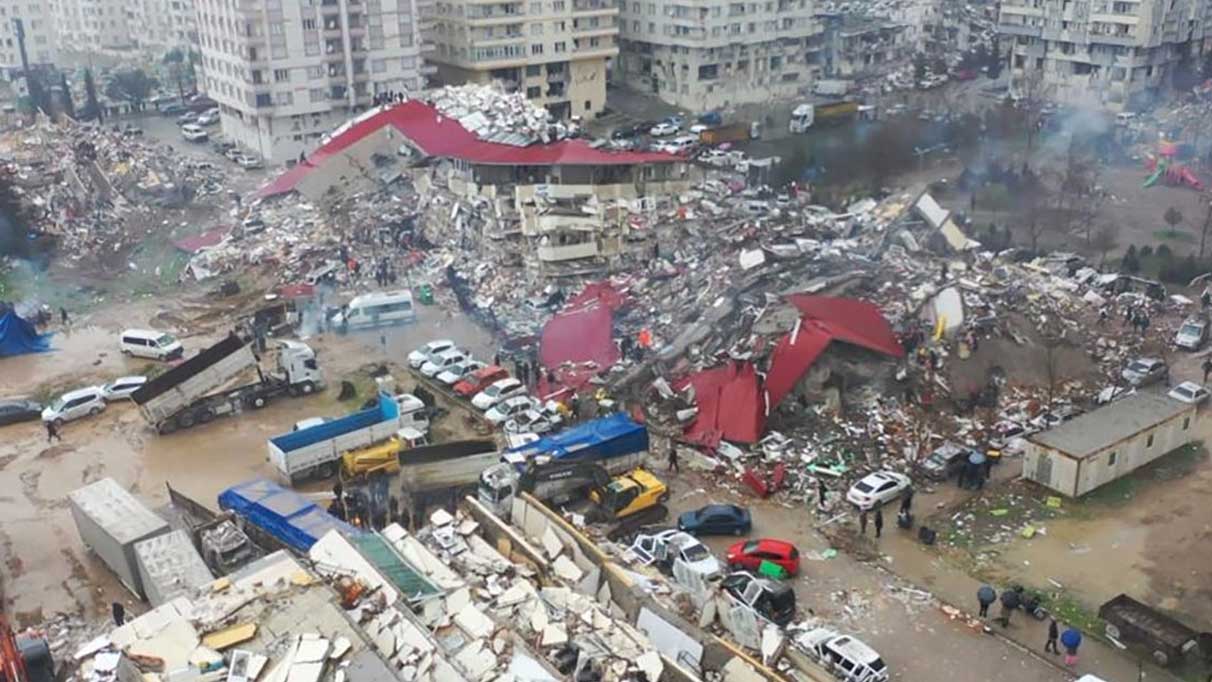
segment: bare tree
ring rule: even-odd
[[[1020,121],[1023,127],[1026,138],[1028,156],[1033,150],[1034,144],[1042,126],[1046,108],[1054,94],[1055,87],[1045,82],[1042,69],[1023,70],[1026,72],[1012,86],[1012,91],[1016,84],[1020,98],[1016,106],[1020,113]]]
[[[1101,226],[1095,234],[1089,245],[1100,255],[1100,268],[1105,265],[1108,253],[1118,247],[1118,230],[1115,225],[1108,223]]]
[[[1050,199],[1044,182],[1036,175],[1029,172],[1024,175],[1018,191],[1018,203],[1022,217],[1021,225],[1030,242],[1031,250],[1035,252],[1039,251],[1039,241],[1042,236],[1054,227],[1050,214],[1052,209]]]

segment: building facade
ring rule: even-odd
[[[132,0],[129,5],[128,14],[128,23],[131,28],[132,42],[141,49],[162,53],[175,48],[192,49],[197,47],[198,41],[196,14],[193,0]]]
[[[573,116],[593,117],[605,107],[607,74],[610,62],[618,54],[619,12],[616,4],[608,0],[527,0],[523,1],[439,0],[435,6],[434,30],[431,35],[437,46],[432,58],[436,62],[438,80],[445,84],[502,82],[507,89],[525,93],[529,100],[548,109],[555,117],[563,119]]]
[[[50,0],[54,23],[59,45],[62,49],[82,52],[129,49],[134,45],[131,35],[129,3],[123,0]]]
[[[219,103],[223,135],[271,162],[291,161],[315,146],[324,135],[372,104],[376,94],[391,92],[417,93],[425,87],[425,78],[431,71],[423,64],[422,22],[427,6],[415,0],[196,0],[201,54],[202,89]]]
[[[792,98],[809,91],[819,68],[820,38],[823,28],[814,16],[814,0],[713,1],[694,4],[685,0],[620,0],[622,9],[620,17],[621,53],[616,70],[616,78],[632,87],[651,93],[672,104],[695,112]]]
[[[872,18],[838,14],[819,15],[825,27],[821,64],[823,73],[826,77],[859,80],[884,74],[911,61],[916,47],[908,24],[897,23],[883,18]]]
[[[1079,106],[1093,106],[1117,111],[1145,104],[1164,91],[1182,62],[1197,59],[1203,43],[1210,3],[1206,0],[1002,0],[997,28],[1003,45],[1008,45],[1013,88],[1034,91],[1025,93]]]
[[[8,67],[18,67],[22,64],[15,20],[20,20],[23,28],[28,59],[31,65],[45,65],[53,63],[56,58],[56,37],[51,9],[46,3],[15,0],[0,0],[0,65]]]

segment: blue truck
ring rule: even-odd
[[[314,502],[295,492],[266,479],[258,478],[235,485],[219,493],[218,504],[222,510],[229,511],[244,521],[243,527],[259,545],[283,547],[305,555],[318,539],[332,529],[350,537],[360,535],[362,531],[334,517]]]
[[[292,484],[310,478],[330,478],[337,472],[342,454],[351,450],[366,447],[393,438],[401,428],[413,428],[423,433],[428,430],[427,410],[422,402],[414,396],[406,394],[395,396],[381,392],[374,407],[268,439],[268,460],[277,469],[283,481]]]
[[[615,413],[542,438],[526,445],[511,449],[502,454],[498,463],[481,471],[478,492],[478,500],[503,518],[508,518],[514,496],[525,491],[545,502],[563,504],[616,476],[642,465],[647,454],[649,442],[647,428],[623,413]]]

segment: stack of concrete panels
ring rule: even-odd
[[[69,496],[70,509],[84,544],[104,562],[127,588],[140,597],[144,596],[135,553],[135,546],[138,542],[167,533],[171,530],[168,524],[111,478],[106,478],[72,492]]]
[[[214,578],[185,531],[176,530],[135,543],[135,551],[139,576],[147,600],[154,608],[181,596],[192,599],[197,589],[210,583]]]

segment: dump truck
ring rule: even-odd
[[[361,530],[333,516],[317,504],[298,493],[266,479],[257,478],[232,486],[219,494],[218,503],[221,509],[231,512],[238,517],[243,528],[261,545],[273,545],[272,549],[285,548],[304,556],[315,542],[329,531],[334,530],[351,537],[361,534]]]
[[[228,575],[279,547],[275,541],[265,546],[258,546],[238,524],[238,517],[230,512],[217,513],[182,493],[166,483],[170,504],[165,514],[171,525],[186,532],[194,546],[211,572],[218,576]]]
[[[704,130],[700,133],[700,142],[707,145],[717,145],[727,143],[741,142],[760,137],[760,124],[756,122],[752,123],[737,122],[732,124]]]
[[[841,101],[821,104],[802,104],[796,107],[792,112],[789,124],[789,132],[796,134],[806,133],[814,125],[838,124],[847,122],[857,116],[860,108],[858,103],[853,101]]]
[[[398,454],[400,470],[399,476],[401,497],[405,510],[410,506],[414,514],[420,513],[431,501],[457,500],[461,495],[474,491],[478,483],[480,474],[484,469],[500,462],[501,454],[492,440],[463,440],[431,445],[402,451]]]
[[[381,391],[375,406],[343,417],[277,436],[268,440],[268,459],[284,481],[292,485],[311,478],[330,478],[337,473],[343,453],[387,441],[404,428],[412,428],[424,432],[428,430],[428,419],[425,405],[415,396],[408,394],[393,396]]]
[[[146,598],[138,567],[135,546],[139,542],[171,531],[169,524],[111,478],[105,478],[71,492],[68,497],[70,510],[82,540],[87,548],[112,570],[122,584],[141,599]]]
[[[307,345],[298,341],[278,340],[273,343],[277,370],[266,373],[261,367],[251,341],[233,332],[229,336],[150,381],[131,395],[144,419],[162,435],[210,421],[215,417],[263,407],[281,395],[306,395],[325,387],[323,376],[319,369],[314,351]],[[255,382],[231,387],[232,383],[254,369],[258,377]]]

